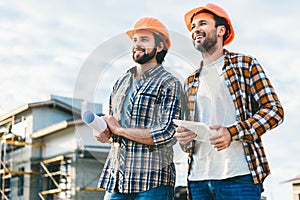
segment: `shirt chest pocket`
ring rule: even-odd
[[[158,94],[156,94],[141,92],[138,96],[138,104],[141,105],[148,106],[146,107],[150,107],[159,106],[157,105],[161,102],[160,101]]]
[[[140,117],[141,116],[143,116],[147,118],[151,118],[153,117],[160,106],[160,102],[161,100],[158,93],[152,93],[142,92],[137,95],[137,98],[135,102],[136,105],[135,105],[138,109]]]

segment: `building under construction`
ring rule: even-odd
[[[0,194],[1,200],[16,200],[20,199],[25,200],[33,200],[37,199],[46,200],[66,199],[79,200],[102,199],[104,192],[100,190],[96,187],[105,160],[110,147],[109,144],[102,144],[96,141],[93,137],[92,130],[81,121],[81,113],[83,101],[78,99],[74,99],[52,95],[50,100],[34,103],[27,104],[16,109],[0,117],[0,141],[1,139],[0,152]],[[100,115],[102,112],[102,104],[88,104],[85,106],[90,107]]]
[[[97,187],[97,183],[105,161],[110,149],[110,145],[97,142],[93,136],[92,129],[83,123],[81,119],[81,113],[85,110],[91,110],[95,112],[99,115],[102,115],[102,104],[97,104],[85,103],[83,100],[51,95],[50,100],[23,105],[0,117],[0,200],[80,200],[103,199],[105,192]],[[178,144],[174,146],[174,161],[176,168],[176,177],[175,200],[181,200],[186,199],[187,160],[187,156],[180,148]],[[299,191],[299,178],[294,180],[293,185]],[[299,199],[299,193],[294,195],[294,199]]]
[[[283,182],[281,183],[292,183],[293,199],[294,200],[300,200],[300,175],[298,175],[294,178],[290,179]]]

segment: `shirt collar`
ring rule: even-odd
[[[207,65],[203,66],[203,68],[210,69],[208,68],[215,67],[217,70],[219,75],[222,75],[223,74],[222,70],[224,65],[224,55],[222,55],[222,56],[218,58],[218,59],[211,63]]]
[[[155,76],[156,74],[160,74],[160,72],[164,69],[162,65],[158,65],[158,66],[152,68],[148,70],[143,74],[142,78],[147,78],[151,76]],[[136,66],[133,67],[127,71],[127,72],[132,74],[133,76],[136,72]]]

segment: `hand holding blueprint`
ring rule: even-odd
[[[107,125],[104,119],[101,118],[92,112],[91,111],[87,111],[83,114],[82,118],[83,122],[84,122],[90,127],[94,129],[99,132],[103,132],[107,127]]]
[[[180,120],[173,119],[173,122],[177,125],[185,128],[191,131],[192,131],[197,134],[197,138],[196,136],[195,140],[204,141],[208,141],[208,139],[213,133],[213,132],[206,124],[199,122],[190,121]]]

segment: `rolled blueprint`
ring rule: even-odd
[[[84,122],[90,127],[94,129],[98,132],[103,132],[107,127],[107,125],[104,119],[101,118],[94,113],[90,111],[86,111],[83,115],[82,118],[83,122]]]

